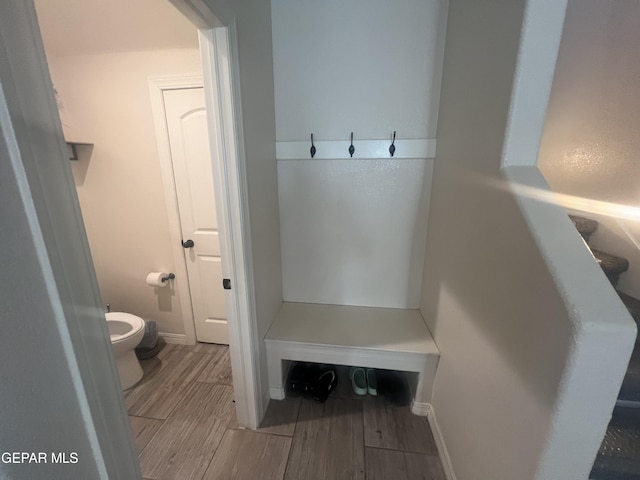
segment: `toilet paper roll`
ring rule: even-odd
[[[147,285],[155,287],[164,287],[170,282],[162,280],[168,278],[168,274],[164,272],[152,272],[147,275],[146,280]]]

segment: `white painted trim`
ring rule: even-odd
[[[186,335],[182,334],[159,332],[158,335],[164,339],[167,344],[193,345],[189,343]]]
[[[412,399],[410,409],[413,414],[419,416],[428,416],[431,408],[430,404],[426,402],[418,402]]]
[[[173,5],[199,29],[209,29],[215,27],[220,27],[224,25],[221,22],[208,6],[204,0],[169,0]]]
[[[435,158],[437,139],[396,139],[395,144],[396,149],[393,158],[400,159]],[[353,159],[387,159],[392,158],[389,152],[391,139],[373,140],[354,140],[353,144],[355,149]],[[276,142],[276,160],[292,160],[311,159],[310,152],[311,145],[310,141],[302,141]],[[350,159],[349,150],[350,140],[336,141],[313,141],[316,148],[316,153],[313,159]]]
[[[426,404],[427,408],[427,420],[431,428],[443,469],[447,480],[457,480],[453,467],[453,466],[445,441],[436,418],[435,410],[431,404]]]
[[[260,387],[260,360],[258,356],[258,340],[252,261],[244,145],[242,122],[236,28],[232,21],[226,28],[218,28],[200,32],[201,51],[205,83],[213,88],[205,88],[205,98],[208,112],[215,117],[220,161],[214,162],[216,182],[218,219],[228,241],[221,241],[222,256],[227,256],[228,276],[232,281],[232,288],[227,293],[227,310],[232,368],[238,423],[249,428],[257,428],[266,410],[268,399]]]
[[[163,92],[167,90],[203,87],[203,77],[197,73],[192,75],[149,76],[148,81],[156,137],[157,147],[162,179],[172,252],[174,258],[176,279],[173,281],[178,284],[179,297],[185,334],[185,341],[189,344],[195,344],[196,338],[193,310],[191,300],[186,262],[181,244],[182,234],[172,160],[166,122]]]
[[[271,399],[278,400],[284,400],[286,397],[285,390],[284,388],[280,388],[270,387],[269,390],[269,394]]]

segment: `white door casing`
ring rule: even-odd
[[[183,242],[193,241],[193,246],[184,248],[184,256],[188,273],[189,285],[197,341],[228,344],[228,334],[224,291],[222,285],[223,276],[220,253],[219,232],[215,201],[212,166],[203,88],[163,90],[166,122],[170,148]]]
[[[236,20],[230,19],[225,22],[225,27],[199,31],[201,57],[205,87],[205,100],[209,114],[209,134],[211,138],[218,135],[218,162],[214,162],[214,180],[217,197],[219,220],[226,234],[220,236],[223,258],[230,260],[223,263],[224,276],[232,281],[231,290],[227,290],[227,316],[229,320],[230,352],[233,375],[233,383],[238,423],[249,428],[257,428],[268,406],[268,392],[262,388],[259,346],[261,339],[258,332],[255,305],[255,294],[252,261],[252,250],[248,208],[248,187],[246,175],[243,125],[240,90]],[[184,0],[171,0],[177,3]]]

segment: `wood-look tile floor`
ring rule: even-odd
[[[199,344],[194,346],[166,345],[157,357],[142,362],[145,374],[142,380],[124,394],[144,478],[151,480],[252,480],[257,479],[272,480],[445,480],[431,431],[425,419],[412,415],[407,407],[396,407],[377,397],[358,397],[352,393],[346,367],[338,367],[339,386],[323,405],[309,399],[291,398],[281,401],[271,401],[261,428],[255,431],[239,429],[236,422],[228,347],[208,344]]]

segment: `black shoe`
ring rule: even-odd
[[[313,386],[312,399],[324,403],[329,395],[335,388],[337,386],[338,380],[336,369],[333,367],[329,367],[324,369]]]
[[[304,363],[296,362],[291,369],[288,377],[286,390],[289,395],[294,396],[298,396],[302,394],[304,389],[304,382],[306,374],[308,368],[308,364]]]
[[[302,395],[306,397],[312,396],[315,384],[319,377],[322,372],[323,365],[312,363],[307,367],[302,385]]]

